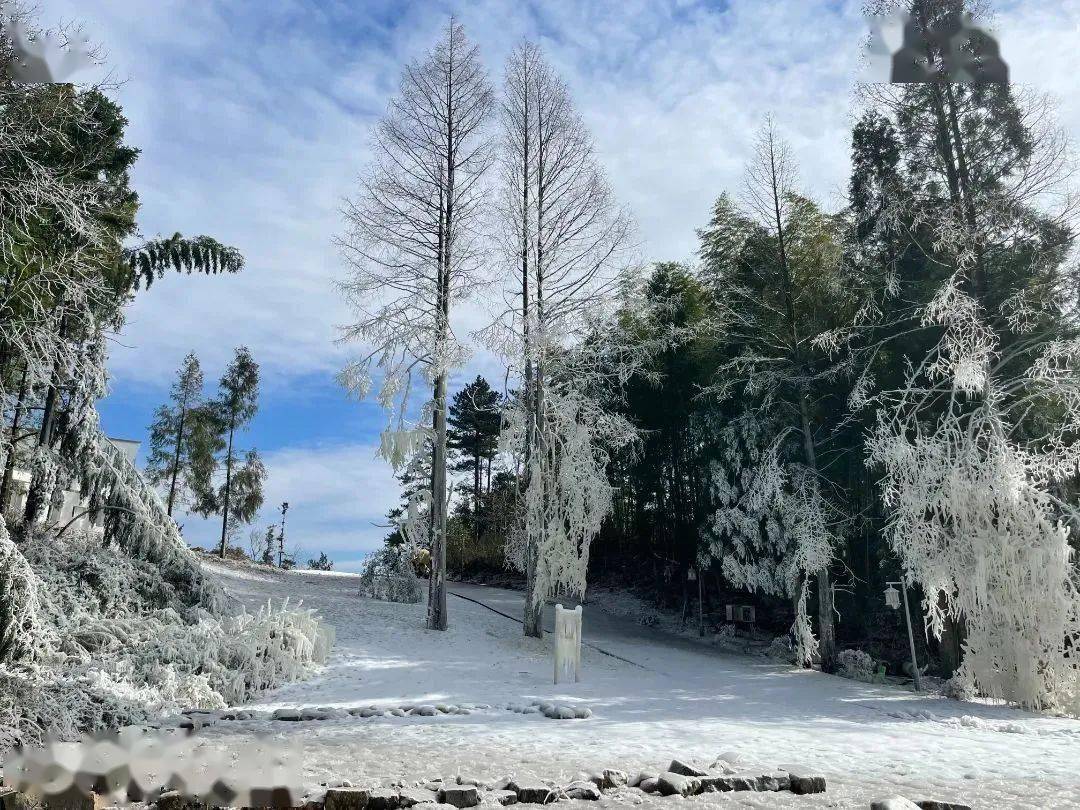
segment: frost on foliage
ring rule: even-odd
[[[24,592],[38,595],[22,603],[33,625],[29,652],[5,657],[0,666],[0,742],[38,742],[48,733],[71,739],[80,732],[110,728],[191,707],[220,708],[242,701],[254,693],[304,677],[312,665],[325,661],[334,636],[309,609],[265,606],[256,613],[215,614],[192,602],[183,582],[169,581],[154,560],[133,556],[102,542],[96,534],[55,535],[44,531],[33,534],[13,553],[21,557],[19,575],[5,583],[25,581]]]
[[[157,496],[135,467],[100,431],[94,403],[104,385],[103,354],[90,351],[75,384],[70,413],[71,426],[60,446],[39,452],[35,464],[48,465],[53,490],[75,485],[87,495],[91,514],[102,514],[105,527],[84,532],[47,524],[36,525],[16,547],[0,520],[0,747],[20,741],[38,742],[48,733],[71,739],[83,731],[104,729],[189,707],[220,707],[304,676],[311,665],[325,661],[333,635],[309,610],[265,607],[257,613],[228,614],[223,591],[204,572]]]
[[[889,539],[911,578],[922,586],[929,630],[940,635],[947,615],[964,621],[967,633],[964,658],[956,678],[987,695],[1033,709],[1053,708],[1080,714],[1080,575],[1069,544],[1078,514],[1067,495],[1075,486],[1080,450],[1076,437],[1080,432],[1080,343],[1058,340],[1036,345],[1036,356],[1004,352],[977,307],[954,280],[927,309],[926,321],[944,326],[944,338],[919,369],[912,371],[905,389],[886,398],[868,447],[870,461],[881,466],[883,499],[890,510]]]
[[[837,657],[838,674],[842,677],[869,683],[879,682],[881,678],[878,674],[878,665],[871,656],[862,650],[847,649],[840,652]]]
[[[797,655],[801,662],[810,662],[817,649],[817,641],[812,632],[807,606],[807,577],[829,564],[834,541],[831,526],[835,519],[814,478],[804,466],[789,460],[798,454],[789,450],[790,433],[763,423],[764,418],[749,412],[719,429],[720,462],[712,467],[716,508],[711,521],[710,555],[721,561],[725,578],[735,586],[793,599],[797,611],[793,631]]]
[[[360,576],[360,594],[365,597],[392,602],[416,604],[423,600],[423,590],[421,581],[416,575],[408,545],[386,546],[371,554],[365,561]]]
[[[528,483],[524,496],[522,527],[508,536],[505,551],[508,564],[524,569],[526,548],[533,547],[536,555],[536,585],[534,593],[537,602],[563,592],[580,596],[585,592],[590,545],[613,506],[613,489],[606,474],[611,452],[631,442],[635,435],[633,427],[622,417],[608,412],[598,403],[576,388],[552,386],[546,391],[543,422],[537,427],[538,437],[529,460]],[[526,438],[526,414],[518,407],[508,410],[501,439],[504,450],[522,455]]]

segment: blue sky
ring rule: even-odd
[[[290,501],[290,536],[302,545],[305,559],[325,550],[343,568],[353,568],[386,532],[376,525],[398,496],[391,472],[374,456],[383,417],[374,404],[348,401],[332,379],[350,352],[334,343],[335,327],[349,318],[331,286],[342,269],[331,240],[340,229],[339,207],[367,158],[368,133],[395,87],[401,64],[429,47],[452,12],[479,44],[493,81],[498,82],[505,53],[524,35],[539,41],[567,81],[591,130],[616,194],[636,217],[644,260],[691,258],[697,228],[720,191],[737,188],[753,134],[765,114],[772,111],[801,164],[802,185],[827,205],[838,205],[846,181],[851,92],[860,70],[858,50],[865,28],[857,2],[642,0],[607,2],[484,0],[37,0],[43,24],[77,21],[107,53],[108,75],[130,121],[129,142],[143,151],[134,173],[143,235],[205,233],[240,248],[248,260],[243,275],[227,278],[167,278],[140,296],[110,354],[111,394],[100,410],[112,435],[141,439],[184,354],[196,351],[212,386],[236,345],[248,344],[263,370],[262,410],[243,442],[262,451],[269,470],[266,507],[256,526],[266,526],[282,500]],[[1080,101],[1073,90],[1080,37],[1080,0],[1000,4],[996,26],[1014,77],[1059,97],[1062,125],[1080,134]],[[502,380],[495,360],[479,350],[458,381],[483,372]],[[190,542],[211,542],[216,529],[196,519],[182,519]],[[459,311],[459,332],[484,325],[484,309],[474,306]],[[107,74],[99,69],[79,78],[98,80]]]

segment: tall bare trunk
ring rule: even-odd
[[[181,455],[181,450],[186,419],[187,405],[185,400],[181,405],[181,409],[174,451],[173,464],[167,502],[167,513],[170,518],[173,512]]]
[[[226,477],[223,501],[221,536],[219,554],[221,559],[225,559],[227,543],[227,531],[231,492],[231,476],[233,460],[233,441],[235,429],[235,418],[230,423],[228,446],[226,460]]]

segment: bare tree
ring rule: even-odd
[[[550,521],[553,514],[566,514],[553,506],[560,494],[551,490],[558,476],[554,467],[543,474],[544,459],[555,462],[552,445],[557,424],[569,427],[575,418],[555,418],[550,408],[553,386],[576,387],[576,395],[562,398],[572,414],[592,412],[580,399],[585,381],[568,372],[573,347],[580,345],[593,322],[613,303],[627,269],[632,229],[629,217],[618,209],[595,155],[591,137],[574,107],[567,87],[553,71],[536,45],[525,41],[516,48],[506,65],[502,105],[501,193],[498,198],[503,252],[518,278],[506,312],[491,336],[523,375],[519,406],[525,417],[520,439],[523,465],[529,478],[527,489],[540,500],[525,510],[522,557],[527,583],[524,629],[526,635],[540,637],[540,609],[547,589],[559,580],[541,573],[540,549],[550,546],[543,537],[551,529],[572,538],[581,527],[529,525],[530,521]],[[615,423],[594,413],[593,428]],[[614,433],[626,435],[622,425]]]
[[[362,179],[357,196],[345,205],[346,233],[339,241],[351,274],[339,285],[358,320],[344,330],[343,340],[363,342],[370,350],[342,373],[343,383],[363,396],[368,393],[373,365],[382,377],[379,399],[391,416],[383,437],[382,454],[399,470],[430,436],[433,450],[430,502],[432,574],[430,579],[427,627],[446,629],[445,554],[447,506],[446,461],[446,420],[448,369],[461,362],[464,353],[450,326],[451,303],[472,291],[482,258],[477,232],[484,198],[481,180],[490,163],[491,149],[485,130],[494,98],[476,48],[468,41],[462,27],[452,18],[431,53],[404,68],[399,91],[373,135],[374,160]],[[417,422],[411,422],[409,408],[416,376],[420,375],[433,391]]]

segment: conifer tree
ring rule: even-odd
[[[172,516],[177,499],[186,495],[196,500],[206,488],[212,464],[215,437],[212,429],[208,430],[206,410],[203,406],[203,375],[198,358],[192,352],[185,359],[170,393],[170,403],[160,406],[156,411],[149,438],[150,451],[146,469],[147,478],[153,486],[167,486],[166,506],[168,515]]]
[[[220,380],[218,394],[210,407],[226,452],[218,464],[224,467],[225,478],[213,503],[222,515],[220,555],[224,559],[230,522],[249,523],[262,503],[262,480],[266,472],[255,450],[248,451],[241,463],[235,443],[236,434],[250,423],[258,409],[259,368],[247,347],[240,347]]]
[[[454,396],[449,408],[448,423],[448,448],[458,456],[453,468],[455,472],[472,472],[472,497],[474,538],[479,541],[481,530],[482,499],[485,491],[484,469],[487,465],[488,487],[490,483],[490,466],[497,452],[501,422],[502,396],[491,388],[486,379],[478,375],[476,379],[463,388]]]
[[[423,58],[405,67],[399,89],[374,136],[375,159],[362,179],[359,191],[345,211],[349,232],[339,240],[351,273],[340,286],[357,318],[343,338],[363,343],[370,350],[345,370],[341,381],[362,396],[370,392],[372,367],[377,367],[383,382],[379,398],[393,414],[383,435],[382,454],[398,470],[412,458],[415,450],[430,439],[432,452],[430,543],[432,560],[427,619],[429,629],[447,629],[445,562],[447,515],[446,425],[449,372],[465,356],[450,324],[452,302],[468,295],[484,262],[481,241],[476,238],[486,197],[481,181],[490,163],[491,149],[485,130],[494,99],[476,46],[469,42],[460,24],[451,19],[435,47]],[[417,423],[406,417],[415,390],[422,385],[432,392]]]

